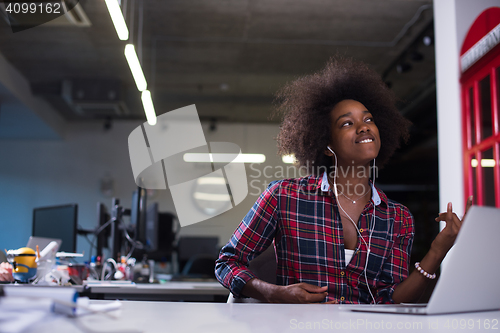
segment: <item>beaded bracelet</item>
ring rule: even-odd
[[[431,279],[431,280],[436,278],[436,274],[430,274],[420,267],[420,262],[416,262],[415,264],[415,268],[417,269],[419,273],[423,274],[426,278]]]

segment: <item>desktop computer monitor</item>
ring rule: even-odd
[[[148,208],[146,212],[146,249],[152,251],[156,250],[158,247],[159,220],[159,210],[158,212],[159,206],[157,202],[151,204]]]
[[[136,191],[133,192],[132,201],[132,205],[130,211],[130,218],[131,224],[135,226],[135,235],[134,239],[146,245],[147,241],[146,230],[146,213],[147,197],[146,190],[140,187],[138,187]]]
[[[146,214],[146,249],[148,256],[148,258],[159,261],[166,261],[170,260],[172,251],[173,251],[175,238],[174,223],[175,215],[167,212],[162,213],[158,211],[158,203],[153,203],[148,208]]]
[[[146,231],[146,214],[147,194],[146,190],[140,187],[137,187],[132,196],[132,203],[130,209],[123,210],[123,216],[130,216],[131,229],[122,223],[118,223],[121,219],[116,222],[111,223],[111,232],[112,244],[110,250],[112,258],[119,260],[118,255],[126,253],[130,250],[123,247],[126,245],[133,245],[129,243],[135,243],[133,255],[140,258],[145,250],[147,242]],[[114,215],[116,213],[115,208],[119,206],[119,198],[113,198],[112,209]],[[125,236],[124,232],[127,233],[126,237],[129,237],[128,232],[132,232],[133,236],[133,240],[128,238],[129,242],[124,244],[123,241]]]
[[[157,202],[150,204],[146,211],[144,220],[137,220],[141,225],[137,226],[136,230],[144,230],[144,235],[142,238],[140,233],[137,234],[140,236],[135,239],[139,241],[145,246],[141,249],[134,249],[133,256],[137,258],[142,258],[145,254],[150,259],[158,261],[171,261],[171,255],[174,249],[175,234],[174,225],[175,215],[167,212],[159,212],[159,206]]]
[[[65,252],[76,252],[77,220],[77,214],[78,208],[77,204],[70,204],[66,205],[43,207],[35,208],[33,211],[33,217],[32,236],[50,238],[61,239],[62,243],[59,250]]]
[[[147,208],[147,194],[145,189],[138,187],[133,194],[131,208],[124,211],[124,215],[130,215],[130,220],[132,229],[127,232],[134,231],[133,241],[129,239],[128,245],[135,242],[133,246],[132,256],[140,260],[145,254],[150,259],[164,261],[169,261],[174,248],[175,234],[174,225],[175,215],[168,213],[162,213],[158,211],[158,203],[154,203]],[[118,254],[122,253],[122,250],[129,251],[130,247],[127,249],[122,249],[123,231],[124,226],[120,226],[115,223],[111,223],[111,230],[112,246],[110,250],[113,258],[118,258]],[[102,217],[102,213],[98,213],[100,225],[104,224],[106,219]],[[102,212],[102,208],[98,208],[98,212]]]
[[[111,234],[111,224],[107,224],[109,225],[103,229],[96,235],[97,239],[97,256],[103,257],[103,248],[109,248],[109,244],[108,240]],[[109,221],[111,217],[106,206],[102,203],[100,201],[97,205],[97,214],[98,228],[100,228]]]

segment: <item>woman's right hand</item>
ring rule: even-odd
[[[321,302],[326,298],[327,294],[327,286],[321,287],[314,285],[306,283],[299,283],[286,286],[276,286],[278,287],[272,298],[272,303],[317,303]]]
[[[321,287],[306,283],[298,283],[286,286],[280,286],[268,283],[257,278],[253,278],[247,282],[242,291],[243,295],[250,297],[269,303],[318,303],[324,301],[327,295],[327,286]],[[325,303],[332,304],[338,303],[334,300]]]
[[[12,265],[7,262],[4,262],[0,263],[0,281],[6,281],[10,282],[14,281],[14,279],[12,275]]]

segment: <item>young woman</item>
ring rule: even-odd
[[[396,109],[394,96],[376,73],[363,64],[344,59],[332,59],[322,71],[299,79],[287,85],[278,95],[279,104],[278,109],[284,115],[278,139],[279,154],[294,154],[300,166],[307,168],[310,173],[307,177],[272,182],[262,194],[235,231],[229,242],[222,250],[216,264],[216,277],[237,297],[249,296],[267,302],[292,303],[388,303],[411,302],[418,299],[454,242],[462,222],[454,213],[450,203],[446,212],[439,215],[437,221],[447,221],[446,226],[434,240],[428,253],[409,276],[410,256],[414,233],[413,217],[406,207],[389,199],[375,186],[376,168],[384,165],[402,141],[407,139],[409,123]],[[270,246],[275,246],[277,258],[277,281],[274,285],[260,280],[248,269],[248,263]]]

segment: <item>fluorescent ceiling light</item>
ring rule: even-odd
[[[187,153],[183,155],[184,162],[207,163],[214,161],[217,163],[231,163],[229,162],[238,163],[261,163],[265,162],[266,158],[265,154],[240,154],[233,160],[235,154],[227,154],[217,153],[213,154],[199,153]]]
[[[295,157],[293,154],[291,155],[286,155],[282,156],[282,159],[283,163],[290,164],[292,164],[296,162]]]
[[[197,179],[197,184],[202,185],[226,185],[226,182],[224,178],[222,177],[203,177]]]
[[[105,0],[109,12],[117,33],[120,40],[128,40],[129,36],[129,32],[119,4],[117,0]]]
[[[136,84],[139,91],[144,91],[147,87],[147,83],[144,75],[138,58],[133,44],[127,44],[125,47],[125,55]]]
[[[494,159],[482,159],[481,162],[481,167],[494,167],[495,165],[496,164]],[[471,165],[472,167],[476,167],[478,166],[478,162],[477,159],[472,159],[471,161]]]
[[[145,112],[148,124],[152,126],[153,126],[157,123],[157,119],[154,107],[152,100],[150,91],[145,89],[142,93],[141,97]]]
[[[230,196],[227,194],[215,194],[199,192],[195,192],[193,195],[194,198],[198,200],[215,201],[222,201],[226,202],[230,201]]]

